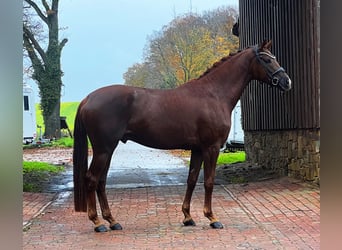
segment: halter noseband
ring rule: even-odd
[[[279,83],[279,78],[276,77],[277,74],[281,72],[285,72],[285,70],[284,68],[280,66],[278,69],[273,72],[271,70],[266,62],[260,58],[260,55],[265,55],[275,60],[276,58],[275,56],[266,52],[261,51],[261,52],[258,51],[258,47],[256,46],[254,49],[258,62],[263,66],[266,71],[267,76],[271,79],[272,85],[277,86]]]

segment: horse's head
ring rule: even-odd
[[[280,88],[283,91],[287,91],[291,89],[291,80],[285,71],[283,67],[281,67],[275,57],[270,51],[271,46],[273,41],[265,41],[260,45],[254,47],[254,51],[256,55],[256,59],[257,64],[255,68],[257,75],[256,79]]]

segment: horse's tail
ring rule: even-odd
[[[74,193],[74,201],[75,211],[82,212],[87,212],[86,179],[86,175],[88,167],[88,145],[87,134],[83,123],[80,116],[80,112],[82,104],[82,102],[78,109],[75,120],[74,127],[74,136],[73,159],[73,171]]]

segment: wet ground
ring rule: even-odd
[[[183,154],[179,151],[175,152],[152,149],[129,141],[126,144],[120,143],[113,155],[107,179],[107,188],[125,188],[168,185],[182,185],[186,184],[188,174],[189,154]],[[24,150],[23,157],[25,161],[39,161],[46,162],[64,167],[66,169],[57,175],[53,174],[41,179],[29,176],[23,178],[35,179],[39,184],[39,192],[45,192],[50,193],[64,191],[71,191],[73,186],[72,173],[72,149],[68,148],[37,148]],[[259,166],[253,166],[245,162],[218,167],[215,182],[217,184],[229,184],[244,183],[267,180],[278,177],[274,171],[270,170],[266,170]],[[203,182],[203,172],[201,171],[198,183]],[[89,157],[89,163],[91,160],[91,151]]]
[[[182,224],[183,217],[181,207],[186,187],[185,183],[188,171],[187,160],[165,151],[155,150],[135,144],[127,143],[127,145],[120,145],[113,158],[108,178],[107,197],[113,214],[123,227],[123,231],[111,231],[103,234],[95,233],[92,224],[85,213],[75,213],[73,206],[72,177],[71,159],[72,155],[71,149],[44,149],[24,150],[24,160],[37,160],[65,166],[66,170],[62,175],[49,178],[42,193],[23,193],[23,249],[196,249],[251,249],[255,250],[280,249],[319,249],[320,241],[320,189],[286,177],[274,179],[271,172],[266,175],[259,175],[261,170],[247,164],[228,166],[217,170],[218,176],[213,195],[213,209],[225,227],[220,230],[211,229],[208,221],[203,215],[204,188],[202,184],[196,187],[192,201],[192,215],[198,226],[185,228]],[[240,183],[244,178],[258,179],[258,182]],[[235,184],[229,184],[234,180],[222,176],[235,176]]]
[[[129,141],[125,144],[120,143],[113,155],[110,169],[107,180],[107,188],[114,188],[138,187],[168,185],[181,185],[186,183],[188,171],[185,159],[182,159],[164,151],[152,149]]]
[[[127,142],[126,144],[120,143],[113,155],[107,179],[107,188],[144,187],[149,186],[172,185],[182,185],[186,183],[188,171],[187,163],[187,159],[174,156],[174,155],[165,151],[153,149],[131,142]],[[58,148],[53,149],[49,148],[40,148],[36,149],[29,149],[24,151],[23,157],[25,161],[42,161],[66,167],[65,171],[57,175],[51,175],[47,178],[41,179],[41,186],[40,190],[43,192],[53,192],[68,191],[72,190],[73,185],[72,174],[72,149]],[[91,162],[91,153],[88,161]],[[204,177],[200,176],[200,179]]]

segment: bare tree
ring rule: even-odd
[[[41,106],[45,127],[45,135],[47,138],[60,137],[60,102],[62,83],[62,73],[60,60],[62,50],[68,40],[66,39],[59,41],[58,6],[60,0],[53,0],[49,1],[43,0],[39,3],[32,0],[24,0],[23,21],[23,45],[25,52],[30,60],[32,71],[32,78],[37,82],[41,99]],[[48,33],[46,36],[46,27]]]

